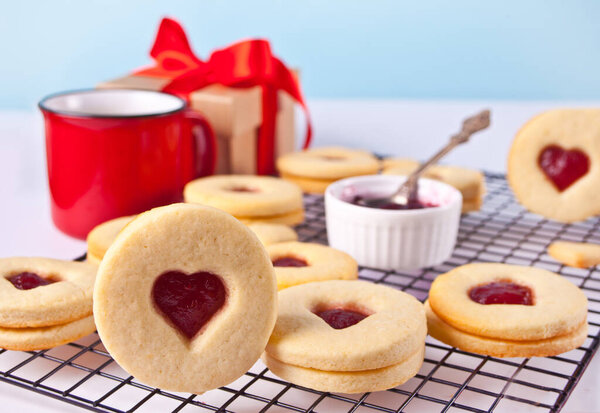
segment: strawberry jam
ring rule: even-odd
[[[578,149],[566,150],[556,145],[550,145],[543,149],[538,158],[538,166],[542,169],[546,176],[554,185],[558,190],[562,192],[587,173],[589,169],[589,158],[584,152]]]
[[[349,310],[340,308],[327,309],[329,310],[319,311],[314,313],[321,318],[329,324],[332,328],[337,329],[343,329],[351,326],[356,324],[369,316],[367,315],[353,310]]]
[[[533,305],[533,295],[531,289],[528,287],[516,284],[509,281],[498,281],[474,287],[469,290],[469,297],[474,301],[480,304],[504,304]]]
[[[188,274],[178,271],[168,271],[159,276],[154,283],[151,294],[156,307],[171,323],[174,327],[189,339],[193,338],[202,328],[224,305],[226,298],[226,290],[224,284],[218,276],[208,272],[199,272]]]
[[[418,201],[420,200],[412,200],[405,204],[400,204],[392,202],[383,202],[375,204],[369,202],[369,198],[360,196],[355,196],[351,202],[352,204],[371,208],[391,210],[411,210],[429,208],[436,207],[439,206],[434,204]]]
[[[308,266],[308,263],[303,259],[298,258],[290,256],[286,257],[283,257],[273,260],[273,266],[276,267],[304,267]]]
[[[47,285],[52,283],[55,281],[41,277],[38,274],[30,272],[23,272],[6,278],[18,289],[21,290],[29,290],[38,287]]]

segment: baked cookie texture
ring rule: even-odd
[[[300,186],[305,193],[323,194],[328,185],[340,179],[356,176],[373,174],[377,173],[380,167],[380,161],[368,151],[335,147],[321,147],[288,154],[279,157],[277,161],[277,167],[280,174],[283,178]]]
[[[44,258],[13,257],[0,259],[0,327],[11,328],[45,327],[63,324],[81,319],[92,314],[92,295],[97,266],[87,263]],[[18,289],[6,278],[24,272],[30,272],[36,274],[42,278],[54,281],[50,284],[26,290]]]
[[[463,197],[462,213],[475,211],[480,209],[485,191],[485,178],[481,171],[465,168],[453,166],[439,165],[433,165],[424,172],[423,177],[440,181],[448,184],[459,190]],[[383,161],[383,174],[400,175],[408,175],[414,171],[421,163],[413,159],[405,158],[388,158]]]
[[[546,112],[534,117],[524,125],[514,138],[508,157],[508,181],[518,201],[530,211],[560,222],[571,222],[583,220],[600,213],[600,193],[597,189],[600,184],[600,109],[560,109]],[[545,150],[554,146],[556,162],[549,162],[550,171],[577,175],[562,182],[558,186],[540,165],[541,156]],[[588,168],[579,171],[581,154],[588,157]]]
[[[549,245],[548,250],[548,254],[553,258],[566,265],[579,268],[586,268],[598,265],[600,264],[600,245],[581,242],[557,241]]]
[[[259,223],[252,223],[247,226],[252,230],[264,246],[266,246],[278,243],[290,241],[296,241],[298,238],[296,231],[290,227],[282,224]]]
[[[135,216],[126,216],[113,219],[105,222],[92,229],[87,237],[87,257],[88,261],[99,264],[108,249],[118,234]]]
[[[439,340],[468,351],[501,357],[526,357],[559,354],[581,345],[587,336],[587,299],[583,292],[572,283],[558,275],[542,269],[502,264],[478,263],[461,266],[437,277],[431,286],[427,308],[429,333]],[[533,305],[511,304],[481,304],[471,299],[470,292],[473,288],[499,282],[506,282],[527,288],[532,292]]]
[[[303,202],[301,189],[296,185],[279,178],[263,176],[243,175],[218,175],[194,180],[187,184],[184,189],[184,198],[186,202],[211,206],[223,210],[240,219],[256,221],[261,220],[274,223],[288,223],[281,220],[303,217]],[[302,221],[290,223],[291,225],[303,222]]]
[[[140,215],[122,230],[108,250],[100,266],[94,292],[94,315],[99,335],[108,351],[123,368],[141,381],[153,386],[176,391],[199,393],[227,384],[246,372],[260,357],[275,323],[277,311],[277,292],[273,267],[263,246],[251,230],[227,213],[211,207],[194,204],[173,204],[168,206],[154,209]],[[190,283],[196,278],[209,273],[223,285],[225,292],[224,302],[208,319],[202,328],[190,338],[157,306],[156,283],[174,270]],[[184,311],[185,307],[176,296],[172,304],[179,311]],[[204,306],[204,297],[197,297],[198,301]]]
[[[308,283],[288,288],[279,292],[279,314],[275,328],[263,355],[263,361],[277,375],[296,384],[323,391],[353,393],[387,389],[403,383],[417,373],[423,361],[425,336],[427,332],[424,306],[412,296],[395,289],[362,281],[334,280]],[[346,328],[335,328],[316,313],[329,309],[346,309],[363,313],[367,317]]]
[[[272,262],[282,258],[292,257],[306,262],[306,266],[296,267],[275,266],[275,272],[277,279],[277,285],[280,290],[292,286],[315,281],[336,280],[353,280],[358,278],[358,266],[356,260],[346,253],[324,245],[313,243],[309,243],[290,241],[267,246],[267,250]]]

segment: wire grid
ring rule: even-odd
[[[401,412],[454,411],[486,412],[497,411],[527,411],[558,412],[576,385],[599,345],[600,333],[600,269],[577,269],[559,265],[546,254],[546,248],[554,240],[588,241],[600,244],[600,220],[596,218],[570,225],[548,221],[528,212],[516,203],[502,175],[486,174],[488,191],[481,211],[463,215],[456,248],[452,257],[442,265],[413,272],[396,272],[360,267],[359,278],[401,289],[424,301],[427,296],[430,285],[436,276],[457,266],[472,262],[497,262],[539,267],[558,272],[583,289],[589,300],[590,335],[582,347],[555,357],[526,359],[520,358],[501,359],[460,351],[428,337],[424,364],[418,375],[401,386],[387,391],[355,395],[324,393],[294,385],[274,376],[259,362],[242,377],[229,385],[198,396],[164,391],[144,385],[122,370],[107,353],[96,334],[66,345],[45,351],[23,352],[0,350],[0,380],[91,410],[117,412],[138,411],[309,412]],[[306,221],[297,228],[301,240],[326,244],[323,198],[319,196],[305,196]]]

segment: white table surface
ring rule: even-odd
[[[457,149],[444,162],[503,173],[511,139],[522,124],[532,116],[546,109],[571,106],[600,106],[600,102],[431,101],[367,100],[314,100],[310,102],[315,132],[314,146],[333,144],[370,149],[379,153],[414,157],[422,160],[443,144],[449,135],[458,129],[461,119],[483,108],[492,109],[492,125],[489,130],[475,136],[469,145]],[[51,223],[45,168],[44,140],[41,116],[36,110],[26,111],[0,111],[0,194],[0,257],[20,255],[27,256],[44,256],[68,259],[81,255],[85,250],[85,243],[61,234]],[[14,386],[0,383],[1,411],[72,412],[80,409]],[[563,412],[600,412],[600,357],[595,357],[565,406]]]

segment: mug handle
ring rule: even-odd
[[[195,178],[214,174],[216,166],[217,156],[217,144],[214,132],[208,121],[200,114],[192,110],[188,109],[184,111],[184,116],[188,122],[195,148],[194,154],[195,162],[194,170]]]

